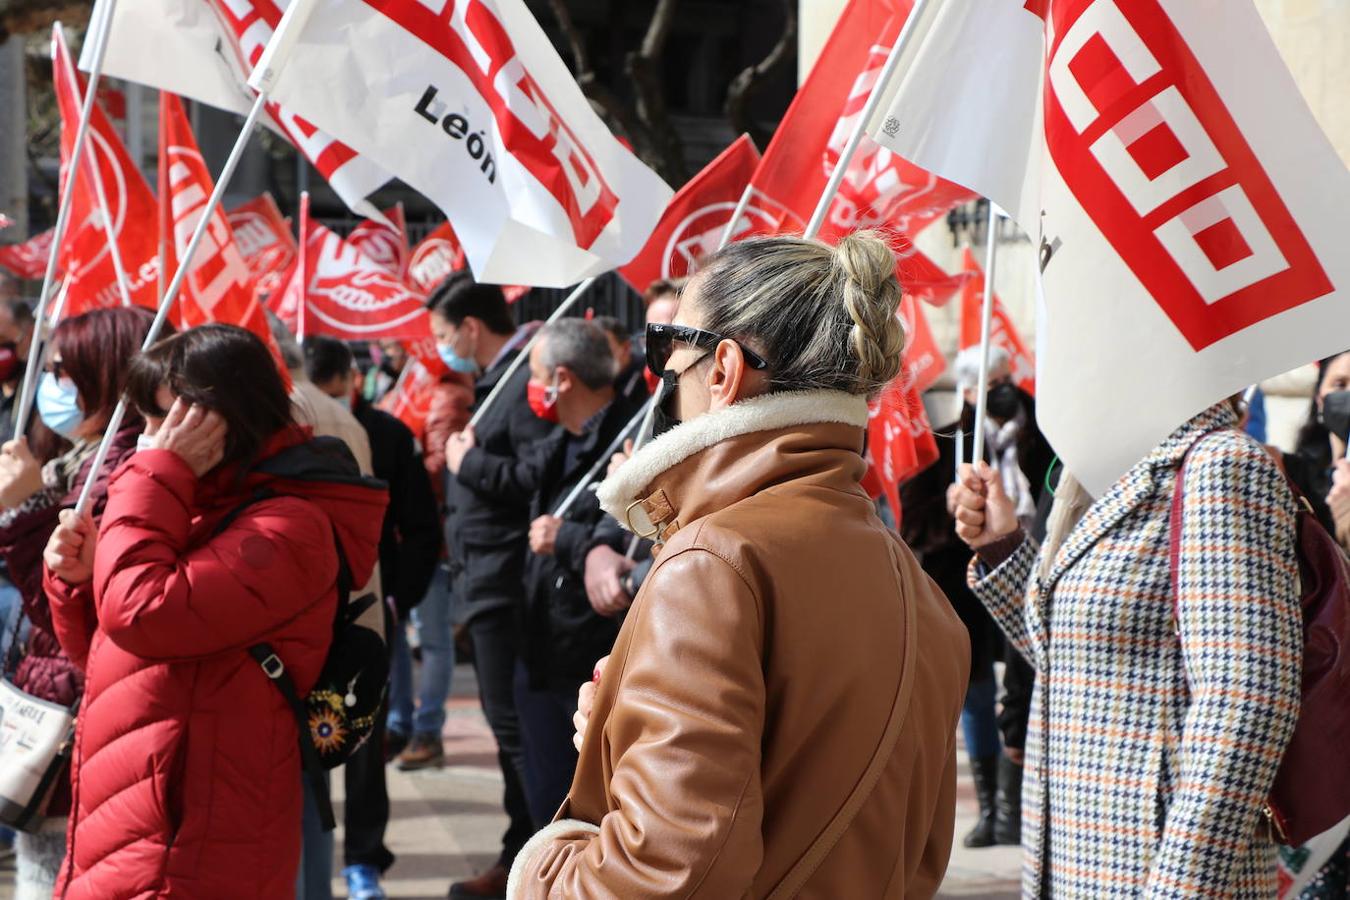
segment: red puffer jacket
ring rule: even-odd
[[[251,474],[240,483],[237,472],[212,473],[200,481],[172,451],[150,450],[135,454],[113,477],[99,535],[93,583],[73,588],[48,573],[46,583],[61,644],[72,659],[85,665],[86,686],[73,763],[75,805],[58,896],[74,900],[121,898],[292,898],[300,849],[301,771],[295,722],[280,693],[246,652],[262,640],[271,643],[303,693],[313,685],[326,655],[336,608],[335,527],[357,584],[367,581],[374,565],[387,493],[359,482],[354,461],[336,480],[300,481]],[[252,503],[216,535],[218,524],[263,486],[280,495]],[[290,431],[275,438],[266,456],[303,443],[305,435]]]

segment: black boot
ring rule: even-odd
[[[1023,777],[1023,767],[1004,754],[998,759],[998,783],[996,801],[996,814],[994,830],[994,840],[998,845],[1021,845],[1021,797]]]
[[[998,757],[992,756],[969,761],[979,806],[980,815],[977,824],[964,838],[963,843],[966,848],[981,848],[993,846],[995,842],[994,836],[996,815],[995,800],[998,789]]]

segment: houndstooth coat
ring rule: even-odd
[[[1226,405],[1213,408],[1182,426],[1097,501],[1065,541],[1045,578],[1040,578],[1039,548],[1030,538],[990,574],[972,564],[971,585],[1015,645],[1039,670],[1031,714],[1024,792],[1024,898],[1274,898],[1274,847],[1259,827],[1264,802],[1298,714],[1302,649],[1293,497],[1271,459],[1258,444],[1233,428],[1236,419]],[[1169,553],[1170,504],[1178,468],[1191,445],[1208,432],[1187,461],[1179,576],[1179,637],[1174,625]]]

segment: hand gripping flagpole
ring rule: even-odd
[[[474,413],[468,427],[473,428],[480,422],[486,412],[501,395],[517,369],[527,361],[531,351],[541,337],[544,329],[540,328],[533,335],[512,361],[488,395]],[[551,324],[564,316],[597,280],[593,275],[581,282],[546,321],[545,325]]]
[[[99,20],[93,33],[93,58],[72,154],[67,171],[66,189],[60,198],[57,218],[52,234],[52,240],[35,317],[36,322],[43,321],[51,294],[62,241],[66,230],[74,195],[73,182],[83,158],[107,48],[109,32],[117,0],[107,0],[103,18]],[[38,360],[41,356],[40,329],[35,329],[34,336],[18,397],[16,412],[16,437],[24,435],[36,386]]]
[[[197,223],[172,280],[164,295],[142,345],[142,351],[149,349],[157,340],[170,311],[192,266],[195,255],[207,231],[242,157],[249,140],[256,128],[266,103],[266,92],[260,92],[257,96]],[[126,411],[126,401],[121,399],[111,416],[81,492],[76,509],[78,515],[82,515],[87,511],[90,495],[98,474],[106,461],[111,444],[122,424]]]
[[[987,392],[989,375],[995,271],[997,256],[997,227],[1000,216],[998,209],[991,200],[989,206],[982,314],[980,361],[977,388],[977,405],[974,426],[972,464],[977,465],[983,458],[985,442],[985,426],[987,414]]]
[[[803,233],[804,238],[811,239],[817,236],[860,144],[866,133],[867,127],[881,103],[885,87],[891,80],[903,54],[913,37],[918,22],[930,0],[915,0],[911,11],[901,29],[850,137],[833,170],[816,208]]]

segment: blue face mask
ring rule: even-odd
[[[40,380],[36,401],[38,412],[44,424],[54,432],[67,439],[74,440],[75,432],[84,421],[84,415],[78,404],[78,391],[73,382],[67,379],[59,379],[50,372],[44,372]]]
[[[437,350],[438,354],[447,367],[456,372],[474,375],[479,372],[479,367],[474,359],[462,357],[458,354],[448,345],[437,343]]]

